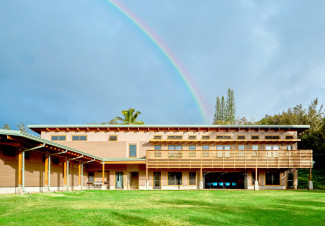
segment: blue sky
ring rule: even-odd
[[[81,124],[108,121],[116,116],[120,115],[121,110],[132,107],[142,112],[140,119],[147,124],[205,124],[194,99],[185,84],[167,59],[142,31],[122,14],[104,0],[23,0],[1,0],[0,8],[0,124],[7,123],[13,128],[20,122],[27,124]],[[229,87],[234,90],[238,116],[258,120],[266,114],[274,114],[298,104],[306,106],[317,96],[322,104],[325,98],[325,1],[235,1],[141,0],[119,0],[149,27],[168,47],[192,76],[195,83],[202,93],[211,110],[209,117],[212,122],[216,96],[225,95]]]

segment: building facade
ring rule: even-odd
[[[298,184],[297,173],[300,168],[312,168],[312,150],[298,150],[299,134],[310,126],[279,126],[245,125],[241,126],[227,125],[204,125],[200,126],[190,125],[186,126],[180,125],[160,126],[133,125],[33,125],[28,127],[40,135],[40,138],[13,131],[0,130],[0,192],[6,193],[34,191],[74,190],[91,188],[110,189],[140,189],[144,190],[163,189],[296,189]]]

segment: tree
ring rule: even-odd
[[[216,99],[216,111],[215,111],[213,124],[217,124],[217,122],[221,120],[221,106],[220,99],[218,96]]]
[[[220,112],[221,116],[220,120],[225,121],[225,101],[224,96],[222,96],[221,101],[221,108]]]
[[[20,124],[17,124],[18,129],[22,132],[27,133],[28,133],[28,129],[22,121]]]
[[[2,129],[9,130],[10,130],[10,126],[8,124],[4,124],[2,128]]]
[[[123,109],[122,114],[124,118],[118,117],[116,117],[108,123],[113,124],[121,124],[125,125],[138,124],[144,124],[144,122],[142,121],[137,121],[138,116],[142,113],[138,111],[137,110],[136,112],[134,108],[129,108],[128,110],[124,110]]]
[[[298,105],[285,111],[280,114],[272,115],[274,116],[267,115],[255,124],[268,125],[310,125],[310,129],[304,132],[300,135],[301,141],[299,144],[299,149],[312,149],[314,154],[314,161],[316,162],[315,166],[316,168],[325,167],[325,158],[324,154],[325,148],[325,112],[322,105],[318,107],[318,98],[312,101],[308,108],[303,108],[302,105]]]
[[[235,110],[236,110],[235,106],[234,93],[232,89],[228,88],[226,104],[225,111],[225,121],[231,123],[229,124],[233,124],[235,121]]]

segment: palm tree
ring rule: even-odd
[[[142,121],[137,121],[138,116],[142,113],[138,111],[136,111],[136,113],[134,108],[130,108],[127,110],[123,110],[122,113],[124,117],[124,118],[119,117],[115,117],[114,119],[109,122],[109,124],[122,124],[126,125],[137,124],[144,124],[144,122]]]

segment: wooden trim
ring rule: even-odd
[[[105,163],[103,163],[102,166],[102,184],[104,187],[105,177]]]
[[[54,142],[59,141],[67,141],[67,135],[51,135],[51,141],[56,141]],[[65,137],[65,140],[53,140],[53,136],[64,137]]]
[[[64,161],[64,184],[66,187],[67,183],[67,161]]]
[[[88,141],[88,135],[84,134],[82,135],[71,135],[71,141],[76,142],[83,142]],[[86,140],[72,140],[74,139],[72,138],[76,136],[86,136]]]
[[[21,186],[22,184],[22,152],[20,151],[18,155],[18,186]]]
[[[146,164],[146,160],[142,160],[144,161],[104,161],[105,164]]]
[[[45,161],[45,176],[44,180],[45,182],[45,186],[48,186],[48,171],[49,167],[48,162],[49,164],[48,158],[49,160],[48,154],[46,154]]]
[[[80,187],[81,185],[81,179],[82,181],[81,174],[81,164],[79,161],[78,170],[78,181]]]

